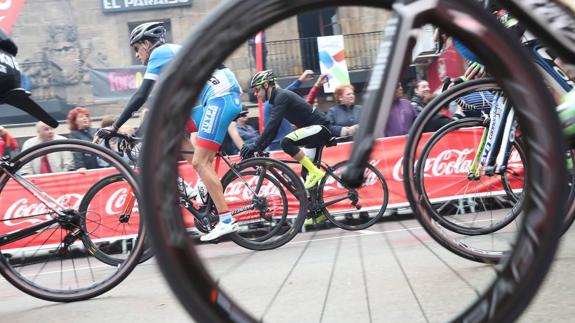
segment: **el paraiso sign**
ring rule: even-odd
[[[171,7],[188,6],[192,6],[192,0],[102,0],[102,9],[104,13],[121,12],[126,11],[145,10],[167,8]]]

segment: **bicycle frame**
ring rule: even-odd
[[[434,15],[440,24],[455,25],[460,29],[465,30],[466,35],[454,35],[461,39],[470,39],[469,48],[474,51],[479,53],[484,50],[475,44],[488,35],[480,34],[485,31],[480,28],[473,28],[468,19],[455,19],[434,0],[407,0],[393,6],[393,14],[387,21],[384,35],[369,83],[365,95],[365,102],[361,120],[362,126],[356,135],[356,142],[352,148],[349,167],[343,177],[346,182],[354,186],[360,185],[364,170],[366,166],[376,138],[385,128],[392,104],[395,87],[400,78],[401,73],[406,63],[405,54],[410,52],[414,45],[415,41],[412,37],[403,37],[399,35],[413,35],[413,30],[418,28],[419,17],[426,15]],[[575,65],[575,17],[572,12],[557,0],[500,0],[502,6],[521,22],[532,32],[557,52],[559,56],[568,64]],[[504,74],[494,76],[504,78]],[[572,65],[567,67],[571,69],[575,69]],[[512,61],[508,66],[512,69]],[[485,55],[488,61],[490,55]],[[500,70],[493,73],[499,74]]]
[[[22,186],[26,190],[32,194],[41,201],[57,215],[49,220],[26,228],[0,236],[0,247],[35,234],[39,231],[49,227],[58,222],[60,216],[65,216],[64,212],[65,208],[57,201],[42,190],[35,186],[23,177],[17,174],[13,174],[10,170],[10,161],[6,158],[0,159],[0,174],[11,178]]]

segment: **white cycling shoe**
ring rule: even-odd
[[[224,223],[220,221],[214,228],[212,231],[200,237],[201,242],[202,241],[210,241],[218,238],[225,235],[235,232],[239,230],[239,226],[237,222]]]

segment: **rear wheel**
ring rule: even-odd
[[[346,230],[362,230],[368,228],[379,221],[384,214],[387,206],[389,193],[388,192],[387,185],[383,176],[373,165],[368,165],[364,174],[364,180],[361,186],[357,188],[352,188],[343,183],[341,176],[347,167],[345,161],[338,163],[332,167],[330,175],[329,171],[319,184],[319,189],[320,203],[325,204],[329,204],[324,207],[323,212],[328,219],[334,224],[339,227]]]
[[[243,247],[254,250],[264,250],[277,248],[290,241],[300,230],[304,220],[306,201],[298,201],[295,193],[303,191],[303,185],[296,173],[284,163],[268,158],[254,158],[242,162],[235,167],[234,171],[229,171],[222,179],[222,184],[224,188],[224,195],[229,204],[230,210],[244,210],[234,215],[235,220],[241,225],[239,231],[230,235],[231,240]]]

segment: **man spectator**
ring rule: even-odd
[[[242,139],[244,143],[251,144],[257,139],[259,135],[256,129],[247,123],[248,119],[248,113],[247,109],[243,109],[238,116],[236,121],[236,125],[238,132]]]
[[[18,144],[16,140],[12,136],[7,129],[6,129],[2,126],[0,126],[0,156],[11,156],[18,151]]]
[[[33,160],[22,167],[21,172],[26,175],[39,174],[68,171],[74,169],[74,158],[71,152],[65,151],[55,152]],[[55,140],[66,139],[65,137],[55,134],[54,128],[51,127],[42,122],[37,122],[36,127],[38,135],[25,141],[22,147],[22,151],[39,144]]]

